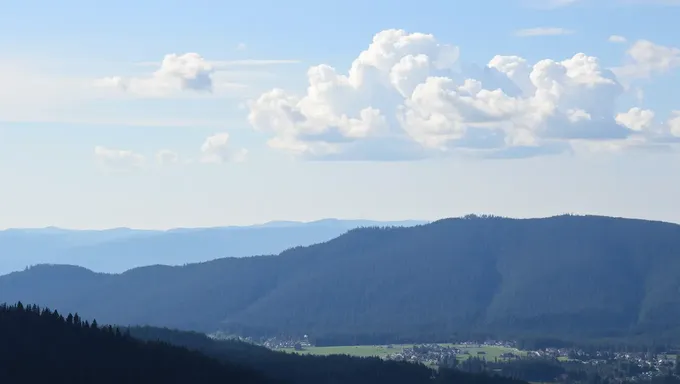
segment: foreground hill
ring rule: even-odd
[[[132,268],[156,264],[177,265],[206,261],[223,257],[238,257],[278,253],[292,247],[309,245],[329,240],[357,227],[381,225],[400,226],[410,226],[424,223],[417,221],[383,222],[363,220],[347,220],[326,219],[308,223],[294,222],[274,222],[246,227],[182,228],[165,231],[137,230],[124,228],[105,230],[67,230],[56,228],[32,229],[15,229],[0,231],[0,275],[23,269],[31,265],[49,263],[78,265],[99,272],[118,273]]]
[[[51,382],[58,383],[246,383],[259,384],[281,382],[273,379],[266,379],[264,375],[253,370],[216,360],[187,349],[156,342],[143,342],[121,334],[118,330],[98,327],[71,315],[64,317],[55,312],[20,306],[0,306],[0,382],[9,384],[22,383],[26,384]]]
[[[680,335],[680,226],[666,223],[603,217],[562,216],[544,219],[466,218],[445,220],[410,228],[361,228],[322,244],[292,249],[277,256],[223,259],[180,267],[144,267],[116,275],[96,274],[81,268],[62,266],[42,266],[0,277],[0,301],[25,300],[75,311],[117,324],[148,324],[206,331],[220,329],[251,335],[308,334],[323,343],[384,343],[407,339],[444,340],[481,331],[503,336],[531,333],[563,337],[620,337],[633,335],[663,338]]]

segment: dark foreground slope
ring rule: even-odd
[[[20,383],[24,384],[51,382],[58,383],[225,383],[354,384],[388,383],[393,384],[432,384],[447,383],[470,384],[527,384],[521,381],[485,375],[471,374],[445,369],[438,372],[419,364],[384,361],[378,358],[355,358],[347,356],[316,357],[282,353],[236,341],[214,341],[201,334],[146,327],[120,330],[88,323],[77,316],[62,316],[55,312],[33,306],[25,307],[20,304],[16,306],[0,306],[0,383]]]
[[[183,267],[149,267],[132,270],[119,275],[98,275],[83,269],[63,266],[41,266],[0,278],[0,301],[24,300],[76,311],[116,324],[148,324],[207,331],[220,328],[250,335],[308,334],[318,339],[338,339],[380,343],[401,338],[445,340],[456,334],[487,332],[502,336],[530,333],[564,337],[628,337],[632,335],[664,338],[680,334],[680,226],[674,224],[604,217],[563,216],[543,219],[466,218],[445,220],[412,228],[357,229],[323,244],[289,250],[277,256],[217,260]]]
[[[184,348],[156,342],[144,342],[122,335],[111,328],[99,328],[70,315],[65,318],[57,313],[19,305],[11,307],[5,306],[0,307],[0,382],[9,384],[56,383],[250,383],[273,383],[278,382],[252,370],[225,363]]]

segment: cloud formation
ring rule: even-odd
[[[433,35],[395,30],[385,30],[375,35],[369,47],[358,55],[347,74],[338,73],[335,68],[324,64],[312,67],[307,71],[308,83],[306,94],[298,95],[275,88],[250,102],[248,119],[253,128],[270,135],[268,146],[309,159],[397,160],[462,153],[495,158],[535,156],[572,150],[572,144],[606,142],[609,147],[629,142],[634,135],[636,142],[645,142],[654,113],[637,109],[620,114],[615,102],[625,92],[615,73],[603,67],[597,58],[580,53],[559,61],[547,59],[532,63],[518,56],[494,56],[485,67],[476,69],[460,64],[458,47],[438,42]],[[652,72],[671,67],[674,61],[657,58],[670,52],[638,41],[628,53],[637,63]],[[652,55],[637,54],[642,50]]]
[[[669,120],[667,124],[670,132],[672,136],[680,138],[680,110],[672,112],[672,116]]]
[[[659,45],[647,40],[638,40],[630,46],[626,53],[626,63],[622,66],[613,69],[617,76],[627,81],[649,78],[654,75],[663,74],[680,67],[680,48]]]
[[[158,96],[179,91],[211,92],[213,88],[213,81],[212,76],[214,72],[213,66],[197,53],[187,53],[182,55],[174,54],[167,54],[162,61],[159,68],[148,77],[138,77],[128,78],[117,76],[104,78],[97,80],[96,85],[107,87],[112,87],[138,94],[148,96]]]
[[[201,161],[207,163],[241,162],[245,161],[248,151],[242,148],[236,150],[231,147],[230,142],[230,135],[227,133],[219,133],[206,138],[200,149],[202,154]]]
[[[617,114],[616,119],[617,123],[627,127],[632,130],[639,132],[645,131],[652,127],[654,122],[655,114],[652,110],[637,108],[639,107],[633,107],[627,112]]]
[[[127,171],[141,168],[145,163],[145,157],[130,150],[112,149],[101,146],[96,146],[94,150],[94,154],[99,164],[107,170],[118,171]]]
[[[515,32],[515,35],[521,37],[551,36],[568,35],[575,33],[575,31],[563,28],[553,27],[540,27],[536,28],[521,29]]]
[[[608,39],[609,42],[616,43],[626,43],[627,41],[626,37],[618,35],[611,35]]]
[[[197,53],[173,54],[166,55],[161,62],[145,62],[135,63],[140,67],[156,67],[155,71],[146,76],[113,76],[96,79],[93,84],[96,88],[113,89],[141,97],[160,98],[188,94],[201,95],[212,94],[216,91],[228,89],[233,90],[242,90],[248,88],[248,85],[243,83],[244,78],[253,77],[250,75],[261,75],[265,73],[261,69],[267,66],[299,63],[299,60],[279,59],[248,59],[220,61],[208,61]],[[239,45],[240,49],[246,49],[245,45]],[[252,67],[259,67],[259,70],[253,70]]]

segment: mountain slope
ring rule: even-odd
[[[62,267],[44,266],[0,277],[0,301],[26,300],[71,310],[118,324],[147,324],[210,331],[220,328],[245,334],[309,334],[319,339],[391,341],[400,338],[450,339],[455,333],[486,332],[509,335],[532,332],[555,336],[614,337],[641,333],[652,336],[680,330],[680,226],[674,224],[602,217],[563,216],[544,219],[465,218],[444,220],[411,228],[361,228],[322,244],[291,249],[278,256],[222,259],[183,267],[149,267],[132,270],[119,275],[99,275],[82,271],[76,274]]]
[[[11,307],[5,306],[0,307],[0,382],[9,384],[54,382],[59,383],[219,383],[225,382],[262,384],[279,382],[278,380],[268,379],[258,372],[232,364],[219,361],[186,349],[156,342],[142,342],[121,334],[110,328],[100,328],[80,320],[78,316],[62,316],[55,312],[20,305]]]
[[[410,226],[424,223],[417,221],[380,222],[365,220],[347,220],[325,219],[309,223],[293,222],[276,222],[244,227],[192,228],[181,228],[165,231],[135,230],[124,228],[105,230],[65,230],[56,228],[34,229],[15,229],[0,231],[0,275],[25,268],[31,265],[47,263],[70,264],[84,267],[98,272],[119,273],[132,268],[156,264],[179,265],[210,260],[222,257],[238,257],[278,253],[295,246],[309,245],[329,240],[357,227],[381,225]]]

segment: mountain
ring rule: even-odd
[[[9,384],[56,383],[223,383],[241,383],[264,384],[281,382],[279,380],[269,379],[259,372],[230,363],[222,362],[188,349],[157,342],[142,342],[108,327],[99,327],[70,314],[65,317],[55,312],[19,305],[0,307],[0,382]]]
[[[595,216],[560,216],[540,219],[512,219],[492,217],[466,217],[406,228],[360,228],[321,244],[290,249],[277,256],[222,259],[179,267],[156,266],[139,268],[115,275],[96,274],[83,268],[45,265],[0,277],[0,301],[24,300],[74,311],[114,324],[145,324],[203,331],[223,330],[250,335],[310,334],[319,344],[380,343],[403,341],[445,341],[461,335],[488,333],[503,337],[530,334],[548,335],[552,337],[648,337],[661,339],[680,336],[680,228],[677,224]]]
[[[348,230],[364,226],[411,226],[424,223],[419,221],[405,221],[383,222],[364,220],[347,220],[326,219],[307,223],[295,222],[273,222],[245,227],[179,228],[165,231],[137,230],[126,228],[103,230],[67,230],[53,227],[38,229],[13,229],[0,231],[0,275],[19,270],[31,265],[46,263],[71,264],[85,267],[94,271],[113,273],[122,272],[132,268],[156,264],[175,265],[205,261],[223,257],[238,257],[278,253],[295,246],[313,244],[329,240],[342,234]]]

